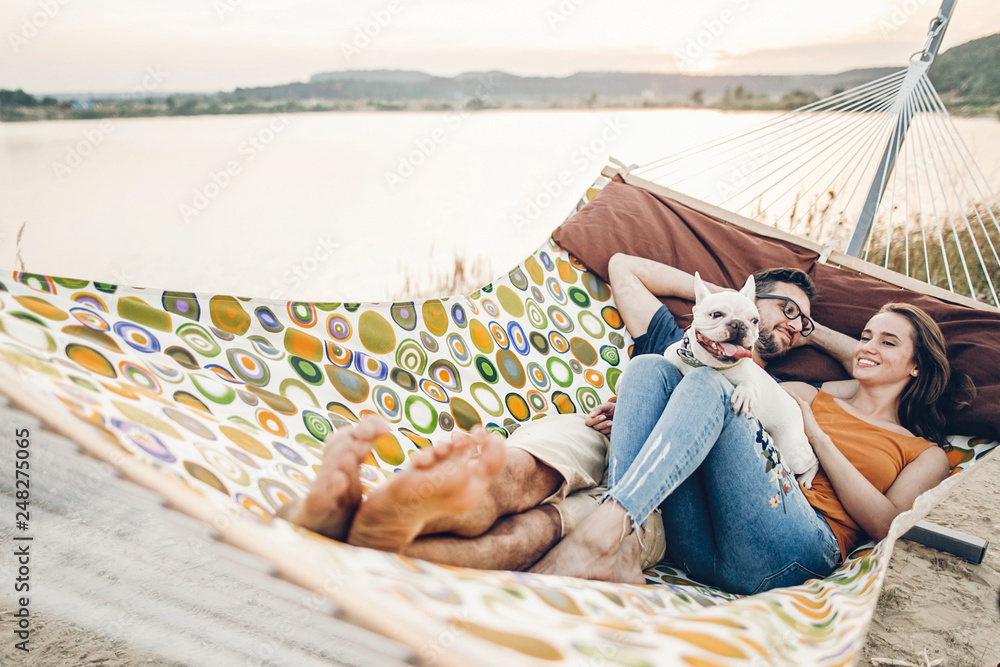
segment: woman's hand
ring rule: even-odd
[[[909,509],[917,496],[940,482],[948,473],[948,460],[942,449],[936,446],[928,448],[902,470],[885,494],[879,490],[860,473],[819,426],[812,412],[811,402],[804,397],[816,398],[817,389],[801,383],[783,383],[782,387],[796,400],[802,411],[805,431],[825,474],[847,513],[876,542],[885,538],[895,517]]]
[[[809,441],[815,448],[818,443],[829,439],[819,426],[812,412],[811,404],[795,391],[791,391],[785,390],[797,403],[802,413],[805,433]]]
[[[610,437],[613,416],[615,411],[615,402],[606,402],[593,409],[585,419],[585,424],[601,433],[607,437]]]

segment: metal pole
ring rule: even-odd
[[[910,60],[907,76],[902,85],[892,109],[900,116],[886,147],[856,224],[846,253],[859,258],[872,227],[877,210],[893,169],[895,161],[909,128],[913,113],[912,107],[905,103],[914,88],[919,77],[923,76],[937,54],[947,26],[950,21],[957,0],[943,0],[937,16],[931,21],[927,39],[923,49],[918,58]]]

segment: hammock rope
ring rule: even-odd
[[[717,139],[675,153],[632,170],[635,175],[706,202],[754,218],[823,246],[825,257],[834,250],[853,254],[884,268],[999,307],[996,283],[1000,270],[1000,201],[959,133],[928,76],[930,62],[924,53],[912,59],[909,67]]]
[[[808,166],[808,161],[806,151],[813,154],[823,155],[827,152],[823,148],[828,147],[835,152],[845,145],[843,139],[857,133],[856,131],[865,117],[860,115],[840,127],[835,124],[828,123],[828,129],[813,137],[808,137],[801,143],[789,148],[782,154],[791,156],[787,162],[780,164],[765,175],[765,178],[778,173],[783,169],[799,169]],[[846,150],[857,145],[863,145],[865,137],[859,134]],[[792,184],[778,198],[779,202],[797,184]],[[806,175],[810,174],[821,165],[826,163],[825,159],[820,161]],[[816,141],[826,138],[826,144],[816,145]],[[888,106],[888,100],[884,105],[873,110],[882,110]],[[769,190],[782,182],[770,185]],[[813,122],[819,122],[818,118]],[[757,184],[753,183],[750,188]]]

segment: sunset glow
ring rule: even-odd
[[[317,72],[352,69],[409,69],[450,76],[466,71],[499,69],[521,75],[563,76],[580,71],[610,70],[706,73],[830,73],[854,68],[904,65],[910,54],[922,47],[928,23],[939,7],[936,0],[845,0],[836,4],[791,0],[710,0],[696,4],[648,0],[614,3],[609,0],[508,0],[502,4],[459,0],[379,0],[369,3],[320,0],[161,0],[127,4],[105,0],[9,0],[0,5],[0,87],[44,92],[112,92],[132,89],[150,66],[171,73],[161,91],[212,91],[304,80]],[[1000,30],[1000,5],[993,0],[962,0],[957,6],[943,48]]]

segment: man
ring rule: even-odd
[[[613,421],[614,403],[597,407],[583,422],[548,417],[517,429],[505,444],[483,431],[459,435],[451,441],[420,452],[412,458],[412,466],[371,491],[362,504],[357,468],[371,450],[373,440],[388,432],[386,425],[371,421],[330,436],[321,471],[307,498],[282,507],[279,515],[303,526],[349,543],[394,551],[437,562],[490,569],[528,569],[572,528],[597,507],[607,442],[582,424],[607,437]],[[692,275],[651,260],[617,254],[609,262],[609,280],[619,312],[635,343],[633,354],[660,354],[683,334],[657,296],[695,299]],[[800,271],[782,269],[759,274],[757,294],[780,298],[757,298],[762,330],[752,358],[761,366],[800,345],[815,344],[848,366],[854,341],[809,319],[814,288],[808,276]],[[576,430],[572,447],[546,443],[553,427]],[[647,541],[642,560],[647,564],[658,561],[663,551],[662,535]]]

